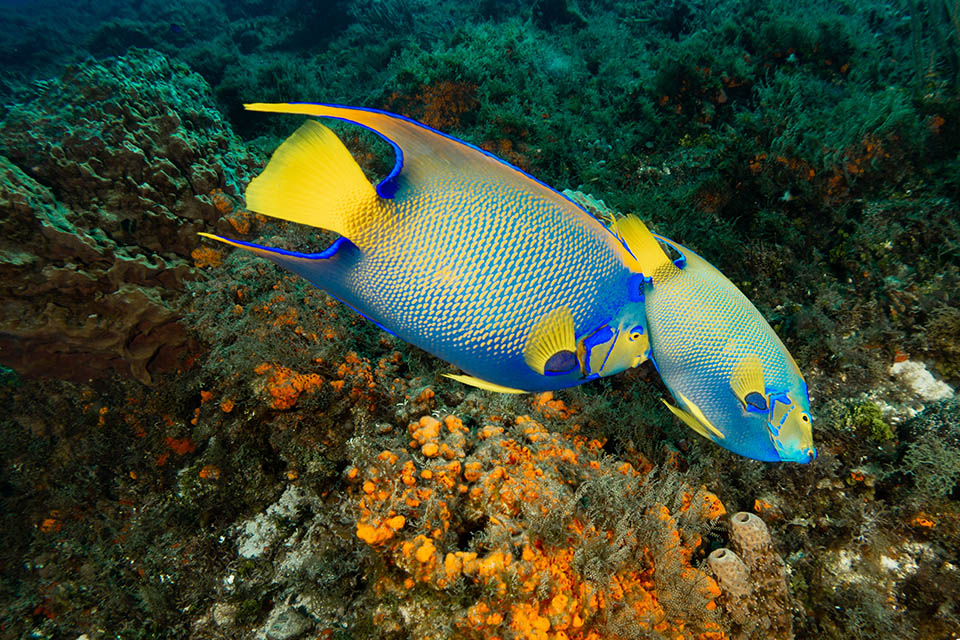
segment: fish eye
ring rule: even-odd
[[[805,413],[801,415],[801,419],[805,422],[809,422],[810,420],[809,416]]]
[[[631,329],[629,336],[631,340],[637,340],[641,338],[643,334],[643,328],[640,324]]]

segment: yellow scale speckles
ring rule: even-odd
[[[451,179],[442,189],[404,200],[394,207],[387,223],[376,230],[382,236],[367,253],[355,277],[359,292],[385,318],[392,319],[397,327],[412,333],[429,334],[459,349],[478,350],[493,354],[520,353],[526,336],[534,321],[561,301],[574,310],[588,307],[586,282],[602,280],[613,273],[615,257],[587,249],[596,245],[580,225],[569,224],[570,213],[516,189],[473,181],[457,183]],[[538,242],[517,243],[516,238],[538,238]]]
[[[658,358],[664,362],[672,362],[696,372],[694,383],[709,381],[730,373],[738,361],[750,354],[756,354],[763,362],[765,371],[773,381],[786,379],[787,371],[783,359],[779,357],[779,349],[769,333],[763,331],[763,322],[751,322],[749,314],[755,313],[738,300],[739,292],[727,286],[706,284],[700,279],[681,272],[675,276],[678,280],[676,288],[668,298],[654,298],[646,309],[652,325],[657,327],[656,339]]]

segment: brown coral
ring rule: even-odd
[[[190,254],[199,245],[195,232],[217,225],[223,214],[207,195],[215,189],[236,192],[256,165],[218,115],[208,85],[199,77],[155,52],[137,51],[121,58],[86,62],[68,69],[60,79],[47,82],[34,100],[11,108],[0,125],[0,254],[0,296],[5,300],[0,316],[0,361],[22,373],[85,380],[116,370],[148,383],[155,372],[171,369],[193,345],[178,321],[185,304],[184,282],[199,276],[192,262],[215,264],[213,253]]]

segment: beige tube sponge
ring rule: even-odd
[[[720,548],[713,551],[708,557],[707,561],[709,567],[718,580],[721,591],[732,596],[748,596],[752,590],[750,579],[750,572],[746,565],[736,553],[726,548]]]
[[[722,594],[717,603],[729,618],[731,638],[741,639],[756,638],[792,639],[792,601],[788,590],[786,565],[774,547],[768,527],[762,519],[753,513],[739,512],[729,518],[731,549],[720,548],[708,555],[707,564],[717,578]]]
[[[734,544],[745,556],[767,553],[772,543],[769,531],[764,521],[757,515],[747,512],[738,512],[731,517],[730,522],[731,538]]]

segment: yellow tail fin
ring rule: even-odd
[[[665,265],[674,266],[657,240],[639,218],[633,215],[628,215],[616,220],[615,230],[618,236],[622,239],[637,263],[638,270],[646,276],[653,277],[657,270]]]
[[[369,234],[371,225],[378,225],[384,218],[384,209],[374,187],[367,179],[345,146],[332,131],[315,120],[306,122],[275,151],[265,170],[249,184],[245,194],[248,208],[262,214],[333,231],[349,239],[362,248],[362,239]]]

